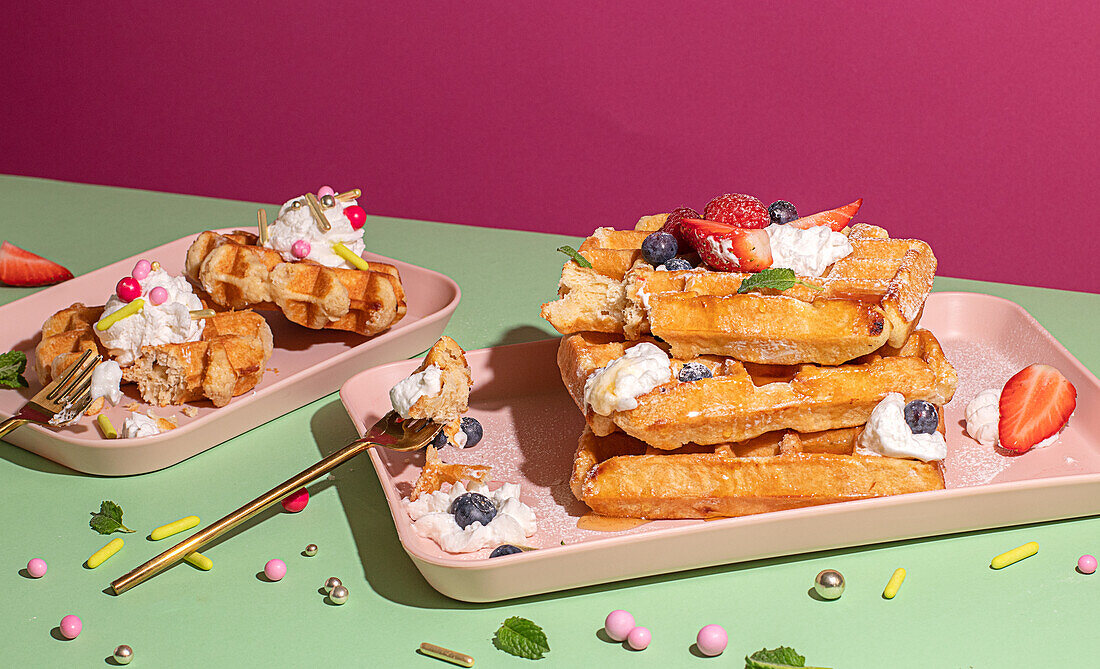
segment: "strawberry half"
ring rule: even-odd
[[[833,231],[839,231],[849,224],[862,205],[862,197],[851,204],[790,221],[787,225],[800,229],[806,229],[827,224]]]
[[[1001,447],[1023,454],[1043,440],[1055,434],[1065,426],[1076,406],[1076,389],[1056,368],[1042,364],[1034,364],[1025,368],[1008,380],[1000,395],[999,407],[1000,415],[998,429]]]
[[[59,283],[73,278],[73,274],[61,265],[4,241],[0,246],[0,283],[12,286],[39,286]]]
[[[736,227],[708,220],[686,218],[681,221],[680,232],[710,268],[721,271],[732,271],[755,272],[768,268],[772,263],[770,239],[764,229],[749,229]]]

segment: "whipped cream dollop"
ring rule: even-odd
[[[138,413],[131,413],[125,420],[122,428],[121,435],[124,438],[137,438],[153,436],[161,432],[156,419],[146,415]]]
[[[139,280],[144,306],[140,311],[117,322],[104,331],[93,330],[114,359],[122,366],[128,366],[141,355],[141,347],[197,341],[201,338],[205,320],[191,318],[190,311],[203,309],[202,304],[185,278],[181,276],[171,276],[161,268],[150,272],[146,278]],[[116,295],[112,295],[107,301],[103,314],[104,318],[128,304]],[[150,291],[159,287],[167,290],[167,300],[155,306],[149,296]]]
[[[433,397],[439,395],[442,389],[442,369],[435,365],[429,365],[423,371],[415,373],[404,379],[394,386],[389,393],[390,398],[393,409],[403,418],[409,418],[410,408],[422,397]]]
[[[122,373],[120,365],[114,360],[108,360],[98,364],[92,373],[91,380],[90,394],[93,401],[97,398],[102,397],[113,406],[118,404],[122,395],[120,388]]]
[[[335,242],[341,242],[356,255],[361,255],[365,249],[362,229],[355,230],[343,210],[358,203],[354,200],[346,201],[336,200],[333,207],[321,210],[332,228],[325,233],[318,227],[303,196],[287,201],[281,208],[275,221],[268,226],[268,238],[264,246],[279,252],[283,259],[289,262],[300,260],[291,250],[296,241],[303,240],[309,243],[311,252],[304,258],[326,266],[350,269],[355,268],[334,252],[332,247]],[[300,208],[294,208],[293,202],[301,202]]]
[[[999,446],[999,404],[1001,391],[994,389],[988,389],[981,392],[970,401],[965,409],[966,425],[967,434],[985,446]],[[1036,444],[1031,448],[1040,448],[1048,446],[1054,443],[1059,439],[1060,431]]]
[[[506,544],[522,543],[537,531],[537,523],[534,511],[520,500],[520,485],[507,483],[492,491],[484,484],[472,483],[469,488],[460,482],[451,486],[448,491],[438,491],[421,495],[417,500],[406,502],[406,508],[413,523],[414,528],[419,535],[433,540],[445,551],[452,553],[465,553]],[[498,511],[488,525],[475,522],[462,529],[449,510],[454,500],[466,492],[476,492],[488,498]]]
[[[586,381],[584,389],[584,401],[595,413],[606,416],[616,411],[632,410],[638,406],[637,397],[647,393],[672,378],[670,359],[664,351],[652,343],[644,342],[629,348],[624,355],[592,373]]]
[[[924,461],[943,460],[947,453],[946,441],[938,431],[931,434],[914,434],[905,420],[904,414],[905,398],[899,393],[889,393],[874,409],[858,441],[857,452],[863,454],[871,454],[902,458],[914,458]]]
[[[815,226],[808,229],[800,229],[787,225],[777,225],[773,224],[764,228],[771,242],[772,267],[792,269],[797,275],[812,276],[822,276],[829,266],[853,252],[853,248],[846,235],[832,230],[828,225]]]

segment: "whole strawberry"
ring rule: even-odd
[[[770,222],[770,216],[767,208],[761,201],[754,197],[742,194],[727,193],[712,199],[706,206],[704,212],[704,219],[724,223],[731,226],[749,229],[761,229],[767,227]]]
[[[684,218],[696,219],[700,218],[699,213],[688,207],[681,206],[675,209],[669,214],[661,230],[672,234],[682,246],[687,247],[687,239],[683,236],[681,229],[681,223]]]

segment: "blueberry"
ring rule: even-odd
[[[904,407],[904,418],[913,434],[931,434],[935,432],[938,426],[939,419],[936,407],[928,401],[922,400],[913,400]]]
[[[462,431],[466,434],[467,440],[465,445],[466,449],[472,447],[479,443],[483,436],[483,427],[477,419],[470,417],[463,417],[460,422]]]
[[[458,525],[464,529],[475,522],[480,522],[483,526],[487,526],[495,516],[497,512],[496,508],[492,501],[484,495],[473,492],[468,492],[455,499],[452,503],[449,512],[453,514]]]
[[[655,266],[662,264],[676,256],[679,251],[678,244],[675,237],[671,233],[658,231],[653,233],[646,237],[642,244],[642,252],[646,261]]]
[[[665,261],[664,266],[667,271],[688,270],[693,269],[692,265],[688,260],[678,257],[674,257]]]
[[[768,210],[771,224],[782,225],[798,218],[798,214],[794,205],[788,201],[780,200],[769,205]]]
[[[679,381],[684,383],[697,381],[702,379],[711,378],[713,375],[712,371],[706,366],[697,362],[688,362],[683,365],[678,376]]]
[[[438,450],[440,450],[449,443],[446,435],[441,429],[435,436],[431,444],[433,446]]]
[[[494,558],[523,552],[521,549],[509,544],[504,544],[495,548],[491,553],[489,557]]]

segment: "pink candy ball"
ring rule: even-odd
[[[286,565],[281,559],[272,559],[265,564],[264,573],[267,578],[272,581],[279,581],[285,576],[287,569]]]
[[[289,512],[294,513],[300,512],[307,506],[309,499],[309,493],[305,488],[301,488],[284,498],[281,503],[284,509]]]
[[[303,239],[294,242],[291,248],[291,253],[298,258],[305,258],[311,253],[311,246],[309,242]]]
[[[700,629],[697,635],[697,647],[704,655],[712,657],[720,654],[726,649],[728,642],[728,634],[721,625],[709,624]]]
[[[645,650],[648,646],[651,640],[651,633],[647,628],[638,626],[634,628],[627,636],[627,643],[630,648],[637,651]]]
[[[318,200],[326,195],[335,195],[336,193],[334,189],[330,186],[326,185],[321,187],[318,191],[317,194]]]
[[[1098,564],[1097,562],[1097,558],[1089,554],[1085,554],[1080,557],[1077,562],[1077,567],[1080,572],[1084,574],[1093,574],[1097,569]]]
[[[137,262],[134,267],[131,274],[134,278],[140,281],[148,277],[151,271],[151,264],[148,260],[142,259]]]
[[[136,278],[128,276],[121,279],[116,286],[116,293],[119,298],[125,302],[129,303],[141,296],[141,286]]]
[[[82,621],[78,616],[69,614],[63,617],[59,625],[61,634],[67,639],[75,639],[82,632]]]
[[[150,302],[154,305],[160,305],[167,301],[169,296],[168,291],[163,287],[158,286],[152,289],[149,293]]]
[[[47,564],[42,558],[32,558],[27,564],[26,568],[31,577],[36,578],[40,578],[46,574],[47,570]]]
[[[357,205],[352,205],[347,207],[343,210],[343,214],[347,217],[353,229],[358,230],[362,228],[365,223],[366,215],[365,210],[361,207]]]
[[[604,629],[608,636],[615,641],[621,642],[626,640],[631,631],[635,628],[635,620],[631,613],[624,610],[615,610],[608,614],[605,620]]]

